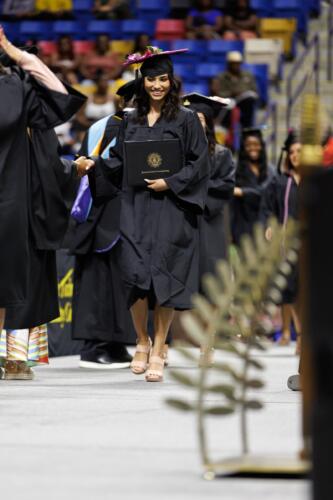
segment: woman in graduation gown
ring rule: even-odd
[[[67,240],[70,253],[75,254],[73,307],[72,338],[84,340],[84,346],[81,352],[80,367],[85,368],[124,368],[129,366],[132,359],[125,347],[124,343],[134,343],[136,338],[130,314],[126,306],[126,300],[118,267],[117,256],[117,245],[119,241],[119,223],[121,196],[121,190],[109,183],[110,193],[109,199],[104,203],[98,205],[93,202],[87,218],[83,221],[72,221]],[[80,152],[83,156],[89,156],[97,145],[100,156],[107,158],[110,146],[114,145],[124,114],[120,109],[115,115],[109,116],[95,123],[86,134]],[[137,82],[134,80],[122,86],[117,93],[123,101],[123,106],[133,98]]]
[[[210,175],[208,185],[208,191],[203,215],[199,218],[200,224],[200,280],[205,273],[215,273],[216,260],[225,259],[227,255],[224,212],[226,206],[232,197],[235,184],[235,165],[230,150],[221,145],[216,143],[214,128],[214,117],[220,114],[226,104],[211,98],[194,93],[183,96],[184,105],[188,107],[196,112],[205,131],[208,142],[208,147],[210,158]]]
[[[239,158],[236,173],[236,186],[234,190],[234,195],[232,203],[232,232],[233,242],[238,245],[243,234],[252,234],[254,224],[260,220],[260,210],[263,193],[271,181],[275,174],[275,170],[267,161],[265,144],[262,136],[261,129],[244,129],[243,131],[239,154]]]
[[[56,265],[54,249],[59,247],[59,237],[63,234],[65,211],[61,176],[72,179],[72,169],[66,173],[66,166],[60,161],[56,149],[58,144],[54,133],[51,129],[55,126],[66,121],[77,111],[84,101],[84,97],[69,87],[65,87],[36,56],[22,51],[13,46],[7,39],[2,28],[0,28],[0,45],[4,53],[7,67],[1,65],[0,84],[1,107],[0,112],[0,239],[1,256],[0,263],[0,331],[6,315],[6,328],[13,329],[32,328],[47,322],[58,316]]]
[[[141,69],[142,79],[136,96],[136,109],[123,120],[113,158],[107,161],[97,158],[91,179],[91,185],[96,199],[103,198],[103,188],[108,177],[114,183],[117,176],[122,176],[122,195],[120,219],[121,240],[118,248],[120,265],[126,291],[127,305],[130,309],[138,340],[137,350],[131,366],[134,373],[146,372],[151,345],[147,331],[148,309],[154,309],[154,342],[146,376],[147,382],[162,381],[164,361],[162,351],[175,310],[191,309],[191,295],[198,291],[199,275],[199,246],[198,215],[204,211],[209,173],[209,161],[206,137],[196,113],[179,105],[179,86],[173,77],[173,65],[168,53],[163,53],[151,47],[142,57],[130,56],[127,63],[143,62]],[[136,141],[144,143],[148,140],[178,139],[182,149],[184,162],[181,169],[166,179],[147,180],[147,187],[136,188],[128,185],[127,166],[123,156],[124,141]]]
[[[270,216],[275,216],[282,225],[286,225],[290,217],[298,221],[299,215],[299,186],[301,179],[299,169],[300,165],[301,147],[300,139],[295,131],[290,131],[284,145],[283,150],[286,154],[286,160],[279,175],[275,176],[269,185],[264,194],[262,202],[262,220],[266,225]],[[297,336],[297,343],[296,352],[300,354],[300,343],[301,327],[297,305],[298,287],[298,265],[293,265],[292,271],[288,278],[287,286],[283,292],[281,302],[283,323],[281,345],[287,345],[290,341],[290,327],[291,319],[293,320]],[[266,235],[270,240],[272,235],[270,228],[267,228]],[[283,158],[281,156],[280,165]]]

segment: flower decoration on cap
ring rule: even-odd
[[[165,56],[170,55],[187,52],[188,50],[187,48],[174,50],[164,51],[158,47],[152,46],[147,46],[144,54],[142,55],[138,53],[128,55],[123,65],[128,67],[129,65],[142,63],[147,60],[159,56]]]

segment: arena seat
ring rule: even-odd
[[[122,21],[122,32],[123,36],[122,37],[126,39],[131,38],[135,38],[138,34],[142,33],[146,33],[150,35],[154,34],[155,27],[155,23],[150,23],[146,21],[138,19],[130,19]]]
[[[207,44],[207,48],[206,61],[212,63],[218,63],[223,64],[226,59],[227,53],[231,51],[238,51],[243,53],[244,49],[244,41],[216,40],[210,40]]]
[[[53,54],[57,52],[57,46],[55,42],[53,41],[43,40],[45,41],[42,41],[38,42],[38,48],[40,52],[43,56],[48,56]]]
[[[175,19],[159,19],[156,24],[155,37],[158,40],[172,40],[181,39],[185,37],[185,24],[183,20]]]
[[[76,40],[73,42],[74,52],[77,55],[83,55],[87,54],[91,52],[94,46],[94,42],[89,40]]]
[[[52,22],[40,21],[34,21],[30,20],[28,21],[22,21],[19,28],[20,38],[25,41],[27,38],[32,37],[38,40],[45,40],[53,38]]]
[[[171,46],[172,42],[167,40],[157,40],[153,39],[151,42],[151,45],[154,46],[158,47],[164,51],[172,49],[171,48]],[[178,57],[180,56],[177,56],[177,60],[179,61]]]
[[[169,16],[170,8],[169,3],[164,0],[137,0],[137,11],[139,19],[142,19],[148,21],[156,21],[161,18],[165,18]]]
[[[294,18],[288,19],[268,18],[264,18],[260,20],[260,34],[262,38],[278,38],[282,40],[284,49],[284,54],[287,56],[291,56],[295,55],[294,44],[294,38],[297,27],[297,20]]]
[[[133,52],[134,46],[134,41],[132,40],[113,40],[111,43],[111,48],[112,52],[119,54],[120,56],[124,58],[129,54]]]
[[[207,49],[207,42],[202,40],[175,40],[171,42],[171,46],[172,50],[177,50],[183,48],[188,48],[189,52],[182,54],[177,55],[177,63],[193,63],[198,62],[204,59]]]
[[[91,20],[94,1],[92,0],[73,0],[73,10],[76,18],[80,20],[89,21]]]
[[[274,11],[273,4],[273,0],[251,0],[250,5],[251,3],[251,7],[257,12],[258,17],[268,17],[272,15],[273,15]]]
[[[195,82],[197,79],[196,74],[194,70],[194,66],[193,65],[177,63],[174,63],[174,74],[180,78],[181,78],[183,82]]]
[[[274,0],[274,17],[281,18],[297,18],[297,32],[302,35],[305,40],[308,32],[308,11],[304,5],[304,0]]]
[[[272,80],[276,80],[280,77],[281,59],[283,52],[283,43],[281,39],[277,39],[260,38],[258,39],[249,39],[245,41],[245,62],[252,64],[267,64],[269,69],[269,78]]]
[[[88,36],[93,36],[101,34],[108,34],[111,38],[118,39],[122,38],[122,27],[120,21],[110,20],[93,20],[88,23],[87,30]]]
[[[61,35],[69,35],[76,38],[78,37],[85,38],[86,32],[84,23],[77,21],[63,20],[61,21],[55,21],[52,27],[54,35],[58,36]]]
[[[202,63],[196,66],[195,72],[195,76],[199,79],[208,79],[216,77],[218,74],[225,70],[225,61],[220,62],[222,63]]]

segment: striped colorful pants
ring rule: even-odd
[[[2,330],[0,338],[0,366],[5,360],[12,361],[25,361],[31,365],[48,363],[48,346],[47,325],[27,329],[15,330]]]

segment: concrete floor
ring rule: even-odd
[[[268,500],[281,500],[285,498],[304,500],[308,498],[308,483],[301,480],[220,479],[210,482],[203,480],[198,451],[194,415],[181,414],[165,406],[164,399],[169,396],[186,395],[193,400],[194,394],[185,390],[167,376],[164,384],[147,384],[142,377],[135,377],[128,369],[110,372],[79,369],[77,357],[52,359],[49,367],[38,368],[36,381],[30,382],[0,382],[0,435],[1,443],[0,462],[1,496],[7,500],[29,499],[66,500],[132,499],[137,500],[183,499]],[[300,394],[287,391],[286,378],[297,369],[297,360],[293,355],[294,347],[278,347],[274,346],[261,356],[267,367],[265,374],[267,385],[260,395],[265,404],[265,410],[252,413],[249,420],[251,437],[250,443],[252,452],[296,453],[300,446]],[[210,443],[213,456],[231,456],[239,453],[238,416],[212,419],[210,423]],[[188,374],[195,374],[195,367],[182,360],[176,352],[171,352],[171,365],[185,368]]]

